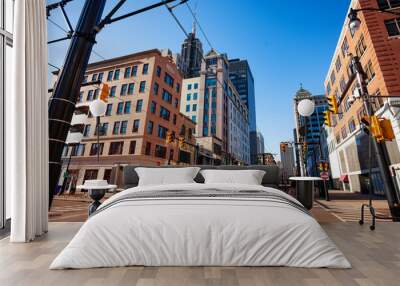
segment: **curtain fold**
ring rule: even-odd
[[[46,7],[45,0],[20,0],[15,2],[13,53],[12,90],[11,96],[6,98],[6,187],[11,190],[11,242],[27,242],[32,240],[46,232],[48,228],[48,111],[47,74],[47,40]]]

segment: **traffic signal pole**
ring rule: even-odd
[[[386,196],[393,221],[400,221],[400,209],[399,198],[389,169],[390,163],[387,157],[387,152],[386,147],[383,142],[378,142],[374,138],[370,138],[371,140],[372,147],[375,151],[377,160],[383,183]],[[351,63],[353,70],[356,74],[356,78],[359,84],[361,90],[361,94],[365,110],[369,118],[373,115],[370,106],[370,98],[368,92],[365,73],[362,67],[358,57],[352,57]],[[371,189],[371,180],[370,178],[369,186]],[[371,173],[369,174],[371,179]]]
[[[93,29],[100,23],[106,0],[86,0],[78,21],[76,29],[72,36],[69,48],[66,56],[64,65],[60,72],[53,94],[50,100],[48,112],[49,112],[49,208],[52,202],[54,191],[58,183],[62,165],[61,158],[67,135],[70,127],[70,123],[75,109],[75,105],[78,97],[85,72],[95,40],[96,34]]]
[[[76,28],[71,37],[71,41],[65,59],[64,64],[59,74],[57,82],[49,102],[48,115],[49,113],[49,209],[52,202],[54,192],[57,186],[62,166],[61,158],[67,135],[69,131],[71,121],[84,76],[95,40],[97,34],[101,31],[104,26],[112,23],[170,3],[178,0],[164,0],[159,2],[126,14],[113,18],[112,17],[127,0],[119,0],[115,6],[102,21],[101,17],[103,13],[106,0],[86,0],[79,18]],[[62,2],[47,6],[47,16],[50,16],[49,11]],[[175,7],[188,1],[186,0],[181,0]],[[70,1],[62,1],[63,5]]]

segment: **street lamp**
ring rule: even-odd
[[[89,109],[91,113],[94,117],[96,117],[97,140],[97,160],[99,163],[100,149],[99,141],[100,131],[100,116],[106,115],[105,114],[107,107],[107,105],[103,100],[99,99],[96,100],[92,101],[89,106]]]
[[[297,109],[300,115],[301,115],[304,117],[308,117],[312,115],[315,109],[315,104],[312,100],[308,99],[304,99],[300,101],[297,107]]]
[[[355,32],[359,29],[361,25],[361,21],[357,14],[360,12],[364,11],[368,12],[380,12],[390,14],[397,16],[400,16],[400,13],[398,12],[393,11],[389,9],[372,8],[368,8],[356,9],[351,8],[348,15],[349,21],[348,25],[349,29],[353,32]]]

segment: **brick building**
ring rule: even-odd
[[[358,56],[368,79],[368,91],[370,95],[400,95],[400,18],[390,14],[366,11],[358,14],[361,21],[360,29],[353,31],[348,28],[348,18],[346,18],[325,80],[326,94],[335,96],[341,103],[339,107],[340,114],[332,116],[333,128],[328,128],[328,145],[332,176],[340,186],[347,190],[366,192],[367,188],[366,182],[369,165],[368,146],[368,138],[360,127],[360,120],[366,114],[361,100],[349,101],[358,91],[358,86],[350,66],[351,55]],[[373,104],[373,113],[390,118],[396,132],[396,137],[400,138],[398,126],[399,124],[398,109],[394,106],[392,101],[381,98],[377,98]],[[400,9],[400,2],[389,0],[352,0],[349,8],[391,8],[395,10]],[[390,160],[390,164],[396,173],[400,162],[398,139],[394,141],[386,143]],[[379,194],[383,194],[381,177],[374,156],[372,162],[373,169],[371,174],[375,192]]]
[[[97,162],[97,146],[96,119],[90,116],[83,130],[84,136],[80,145],[64,149],[64,160],[63,172],[65,171],[68,158],[72,153],[72,159],[68,170],[76,184],[81,184],[86,179],[105,179],[118,183],[118,166],[128,164],[165,165],[169,160],[171,164],[194,164],[196,154],[194,137],[192,133],[195,128],[195,124],[191,119],[180,113],[180,106],[182,75],[170,57],[161,55],[160,50],[150,50],[98,62],[88,65],[84,81],[94,81],[99,80],[110,87],[110,94],[107,100],[107,108],[106,115],[101,118],[100,139],[100,163]],[[78,105],[85,105],[99,97],[100,87],[95,85],[81,87]],[[168,131],[172,132],[177,136],[184,136],[186,141],[191,144],[179,149],[178,142],[166,144],[166,136]]]

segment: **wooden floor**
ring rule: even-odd
[[[348,270],[328,269],[307,269],[280,267],[137,267],[79,270],[48,270],[48,266],[54,258],[74,235],[82,224],[77,222],[53,222],[47,235],[30,244],[10,244],[7,237],[0,241],[0,286],[7,286],[28,285],[26,286],[43,285],[69,286],[82,285],[131,285],[144,286],[165,285],[169,286],[192,285],[223,285],[230,286],[241,285],[246,286],[281,285],[400,285],[400,223],[379,223],[375,232],[369,230],[368,225],[360,226],[355,223],[338,222],[334,223],[322,223],[324,228],[352,263],[353,268]]]

